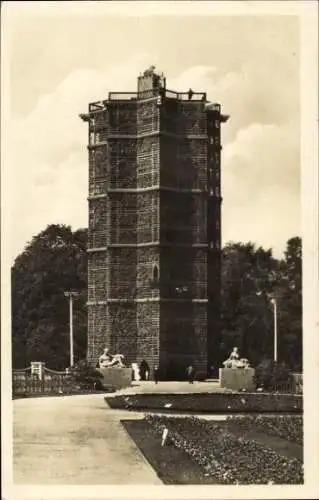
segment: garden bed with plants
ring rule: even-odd
[[[230,427],[232,423],[242,433],[248,432],[252,429],[262,433],[266,433],[267,435],[277,437],[302,446],[303,444],[303,417],[298,415],[291,415],[287,416],[283,415],[269,416],[260,415],[254,416],[250,415],[246,415],[242,417],[230,417],[227,419],[227,423]]]
[[[278,438],[267,439],[267,432],[259,433],[251,421],[250,431],[244,432],[241,426],[236,426],[237,422],[232,419],[222,422],[200,420],[192,417],[186,418],[177,418],[148,415],[146,421],[160,437],[165,427],[168,429],[168,445],[174,446],[188,455],[195,463],[201,467],[206,479],[210,478],[211,484],[303,484],[303,465],[300,445]],[[291,421],[292,429],[301,423]],[[256,426],[260,425],[259,421]]]
[[[113,409],[130,409],[136,411],[150,411],[154,410],[161,411],[168,407],[172,411],[177,411],[195,413],[243,413],[247,412],[264,413],[301,413],[303,409],[303,400],[301,395],[293,394],[253,393],[199,393],[195,394],[141,394],[126,396],[122,395],[107,397],[105,399],[108,405]]]
[[[121,420],[122,424],[129,435],[138,447],[164,484],[169,485],[212,484],[212,477],[203,470],[200,465],[193,461],[189,455],[183,450],[172,445],[161,446],[161,437],[156,429],[144,419],[134,419],[132,420]]]

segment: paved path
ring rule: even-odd
[[[144,414],[134,414],[130,412],[112,411],[107,406],[103,395],[88,395],[90,396],[49,397],[15,400],[13,404],[14,418],[14,461],[13,468],[15,484],[77,484],[161,484],[160,479],[123,428],[120,422],[120,418],[142,418]]]
[[[14,416],[14,472],[14,482],[20,484],[161,484],[160,479],[123,428],[120,422],[121,419],[143,418],[144,413],[109,409],[102,394],[95,395],[18,399],[13,402]],[[183,382],[160,382],[156,385],[152,382],[136,382],[130,387],[112,394],[167,393],[180,393],[215,392],[223,391],[217,381],[191,383]],[[226,417],[205,415],[206,419],[223,419]]]
[[[218,380],[210,380],[212,381],[195,382],[192,384],[186,381],[176,381],[178,382],[171,381],[165,382],[167,381],[160,382],[156,384],[152,381],[140,381],[136,382],[134,381],[130,387],[118,391],[113,395],[126,394],[138,394],[161,393],[169,394],[200,393],[230,392],[233,392],[220,387],[220,384]]]

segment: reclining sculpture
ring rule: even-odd
[[[102,355],[99,358],[99,368],[114,367],[114,366],[119,367],[123,367],[125,366],[123,361],[125,357],[121,354],[119,354],[111,355],[108,348],[105,348]]]
[[[248,359],[244,358],[239,358],[238,348],[234,347],[232,352],[227,360],[223,362],[224,368],[249,368],[250,366]]]

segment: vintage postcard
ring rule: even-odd
[[[316,498],[319,488],[318,199],[318,4],[312,1],[192,2],[27,2],[2,2],[1,174],[2,180],[2,458],[3,496],[4,500],[60,498]]]

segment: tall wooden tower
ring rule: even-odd
[[[216,360],[219,342],[221,210],[220,173],[221,140],[220,127],[228,118],[221,114],[220,105],[208,103],[205,93],[171,91],[166,88],[165,78],[155,73],[153,66],[138,78],[137,92],[131,93],[110,92],[106,101],[90,103],[88,113],[80,116],[89,123],[89,232],[88,255],[88,360],[95,362],[105,346],[125,355],[127,363],[144,360],[152,367],[158,363],[169,378],[179,378],[188,363],[193,362],[197,369],[205,371]]]

